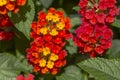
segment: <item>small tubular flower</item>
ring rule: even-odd
[[[0,0],[0,6],[2,6],[6,4],[7,4],[7,0]]]

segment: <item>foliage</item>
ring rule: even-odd
[[[21,74],[25,76],[25,78],[28,74],[32,73],[35,77],[35,80],[120,80],[120,75],[119,77],[120,71],[120,67],[119,69],[120,63],[120,16],[118,15],[115,20],[111,25],[109,25],[111,29],[113,32],[112,46],[109,50],[105,50],[105,54],[99,55],[99,56],[95,58],[91,58],[90,59],[89,54],[81,54],[78,47],[74,44],[73,40],[73,36],[75,36],[75,31],[82,23],[81,19],[81,15],[78,15],[78,11],[81,9],[78,6],[79,0],[27,0],[26,4],[23,6],[19,6],[19,10],[17,13],[13,13],[13,11],[8,11],[8,15],[14,26],[14,27],[7,28],[3,27],[1,29],[1,25],[2,21],[0,24],[0,31],[4,30],[7,31],[11,31],[15,34],[11,40],[1,40],[1,32],[0,35],[0,80],[16,80],[16,77]],[[30,37],[31,33],[31,24],[33,21],[37,21],[38,12],[41,11],[47,12],[47,10],[52,7],[56,8],[55,9],[64,11],[64,15],[68,17],[70,17],[71,27],[70,32],[73,35],[71,39],[67,40],[66,41],[66,46],[64,46],[64,48],[67,52],[66,63],[66,65],[60,69],[56,75],[49,74],[45,75],[38,73],[34,72],[33,68],[34,67],[29,64],[28,65],[27,54],[26,49],[30,47],[32,39]],[[120,7],[120,1],[118,0],[117,1],[117,6]]]
[[[34,5],[32,0],[28,0],[27,4],[26,5],[26,6],[20,8],[20,12],[16,14],[12,13],[9,13],[9,16],[14,24],[16,29],[17,29],[21,32],[29,39],[31,38],[29,38],[30,30],[30,25],[34,18],[35,12]]]
[[[95,59],[90,59],[82,62],[77,65],[79,66],[84,70],[94,76],[97,80],[102,80],[100,79],[105,80],[120,80],[120,76],[119,75],[120,73],[119,68],[120,64],[120,60],[118,59],[114,59],[110,60],[102,58],[93,58]]]

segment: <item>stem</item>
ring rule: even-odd
[[[97,2],[94,0],[90,0],[91,3],[95,4]]]
[[[84,80],[88,80],[88,73],[84,72],[83,73],[83,78]]]

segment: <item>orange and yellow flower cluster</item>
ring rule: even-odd
[[[70,20],[69,18],[64,17],[64,16],[63,12],[59,10],[57,12],[54,8],[50,8],[47,13],[40,11],[38,14],[38,21],[33,22],[31,25],[32,32],[30,33],[32,39],[33,37],[33,40],[30,45],[31,45],[31,48],[28,48],[27,51],[27,58],[29,63],[34,67],[34,71],[39,73],[46,74],[48,73],[55,74],[59,71],[59,68],[64,66],[66,64],[66,60],[65,57],[67,56],[67,52],[62,48],[65,46],[65,40],[71,38],[72,36],[69,31],[70,27],[71,27]]]
[[[19,6],[21,6],[25,5],[26,1],[27,0],[0,0],[0,14],[2,15],[7,14],[8,11],[13,11],[11,12],[17,13],[19,10]]]

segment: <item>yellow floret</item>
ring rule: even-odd
[[[53,30],[49,33],[53,36],[56,36],[58,33],[59,32],[55,29],[51,29]]]
[[[59,30],[62,30],[65,26],[66,25],[62,22],[60,22],[56,25]]]
[[[57,14],[53,16],[53,22],[58,22],[60,19]]]
[[[46,17],[47,20],[49,21],[53,19],[53,14],[52,13],[48,13]]]
[[[45,67],[46,65],[46,60],[45,59],[41,59],[39,62],[39,66],[41,67]]]
[[[0,0],[0,6],[6,5],[7,4],[7,0]]]
[[[44,47],[46,48],[43,48],[43,55],[46,56],[49,54],[50,54],[50,49],[48,47]]]
[[[44,34],[43,35],[47,34],[48,29],[45,27],[40,29],[40,33]]]
[[[52,61],[54,61],[58,60],[58,55],[56,55],[53,53],[51,54],[49,59]]]
[[[54,65],[54,62],[50,61],[47,62],[47,67],[50,69],[52,69]]]

